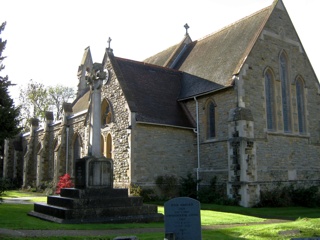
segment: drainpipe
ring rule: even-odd
[[[68,169],[69,161],[68,157],[69,151],[68,143],[69,133],[69,127],[66,127],[66,173],[68,173]]]
[[[198,102],[195,96],[194,98],[196,105],[196,125],[197,141],[197,193],[199,190],[199,181],[200,175],[199,177],[200,163],[200,137],[199,120],[199,109]]]

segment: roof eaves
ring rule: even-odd
[[[189,127],[174,125],[167,124],[155,123],[151,122],[139,121],[135,121],[139,124],[151,125],[162,126],[168,127],[179,128],[189,130],[193,130],[196,128],[194,127]]]
[[[256,42],[263,30],[265,25],[274,9],[278,1],[279,0],[275,0],[271,5],[265,8],[264,8],[259,11],[252,14],[244,18],[245,19],[252,17],[264,11],[268,11],[270,12],[266,15],[264,20],[259,29],[253,37],[248,46],[244,52],[243,56],[240,58],[239,62],[235,68],[233,72],[233,75],[237,75],[240,73],[241,69],[247,58],[254,46]],[[228,82],[228,84],[232,84],[232,78],[230,78]],[[240,19],[238,22],[241,21]]]
[[[180,101],[178,102],[188,100],[200,97],[210,94],[225,90],[229,88],[231,88],[234,86],[232,85],[227,85],[229,86],[224,86],[221,88],[206,92],[200,93],[202,94],[198,94],[192,95],[184,98],[180,98],[176,100],[178,101]]]

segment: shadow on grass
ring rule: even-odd
[[[258,217],[268,219],[273,219],[292,220],[296,220],[300,218],[319,218],[320,216],[319,212],[320,208],[295,207],[291,207],[269,208],[246,208],[238,206],[227,206],[211,204],[201,204],[201,210],[210,210],[214,211],[232,213],[241,214],[249,216]]]

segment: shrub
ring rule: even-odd
[[[153,189],[149,189],[147,188],[145,189],[140,187],[139,185],[131,184],[130,187],[130,195],[134,196],[138,196],[142,197],[143,201],[148,201],[146,202],[154,201],[158,200],[158,199]]]
[[[236,199],[231,199],[226,196],[225,191],[223,188],[223,186],[218,184],[217,181],[217,177],[215,176],[210,180],[210,184],[209,186],[205,186],[200,188],[198,194],[198,198],[201,203],[210,203],[222,205],[238,205],[238,203]]]
[[[320,206],[320,198],[319,187],[315,186],[307,187],[296,187],[296,189],[293,185],[287,186],[282,186],[278,185],[278,186],[272,189],[267,189],[260,192],[260,201],[257,205],[257,207],[286,207],[293,206],[312,207],[316,207]]]
[[[315,186],[310,186],[312,187],[304,188],[299,188],[293,189],[292,194],[292,201],[294,204],[295,205],[299,206],[312,207],[316,207],[320,206],[320,198],[319,187]]]
[[[260,201],[257,206],[260,207],[279,207],[292,206],[291,194],[292,190],[291,187],[284,186],[284,187],[279,184],[274,188],[272,189],[267,189],[263,191],[260,191]]]
[[[74,187],[74,185],[69,174],[64,174],[66,175],[61,176],[56,188],[56,194],[60,194],[61,189],[64,188],[69,188]]]
[[[130,193],[130,195],[135,196],[141,196],[142,189],[141,188],[139,185],[131,184],[129,189]]]
[[[167,175],[163,176],[158,176],[155,181],[155,182],[161,193],[161,198],[162,196],[163,200],[167,200],[177,196],[178,194],[177,188],[178,184],[178,180],[176,176],[172,175]]]
[[[9,183],[7,179],[1,178],[0,179],[0,204],[2,201],[2,196],[5,191],[8,190],[9,186]]]
[[[180,182],[180,196],[190,197],[196,199],[197,199],[197,184],[201,182],[201,180],[197,180],[193,177],[191,173],[188,173],[186,178],[181,177]]]
[[[221,191],[217,191],[217,178],[215,177],[213,177],[210,182],[210,184],[209,186],[205,186],[200,188],[198,194],[199,201],[203,203],[217,203],[219,199],[220,199],[224,196],[223,195]]]
[[[141,192],[141,197],[144,199],[142,200],[148,202],[157,201],[159,199],[156,194],[154,190],[149,188],[143,188]]]

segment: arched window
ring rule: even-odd
[[[269,68],[265,73],[265,77],[264,75],[265,81],[265,89],[266,107],[267,125],[267,129],[270,130],[276,130],[276,110],[275,101],[274,82],[274,78],[271,70]]]
[[[284,128],[284,132],[291,132],[291,117],[290,96],[290,92],[288,76],[288,61],[286,56],[284,52],[283,51],[280,55],[280,76],[281,86],[282,104],[283,122]]]
[[[108,158],[112,158],[112,141],[111,134],[108,134],[107,139],[106,149],[107,149],[106,153],[106,157]]]
[[[297,107],[298,119],[298,123],[299,133],[302,134],[306,132],[306,128],[305,109],[305,100],[304,87],[304,83],[301,77],[298,77],[296,81],[296,91]]]
[[[102,102],[101,107],[101,122],[102,126],[106,126],[106,125],[111,123],[112,121],[112,114],[111,107],[109,103],[105,98]]]
[[[106,154],[105,149],[106,151],[105,145],[105,141],[103,135],[100,136],[101,151],[102,155],[105,156],[106,156]]]
[[[216,107],[214,102],[213,101],[209,101],[207,105],[207,136],[210,140],[210,138],[214,138],[216,137],[216,133],[215,120],[216,122],[215,109]]]

